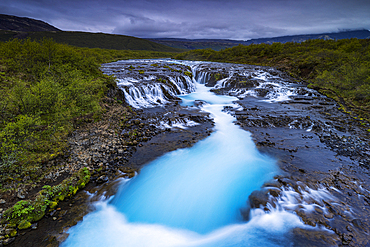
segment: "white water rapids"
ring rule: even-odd
[[[178,150],[167,154],[146,165],[137,176],[130,180],[123,180],[118,192],[114,197],[95,203],[96,210],[85,216],[83,220],[68,231],[69,237],[62,245],[63,247],[94,246],[156,247],[175,246],[293,246],[290,240],[292,228],[313,228],[304,225],[296,215],[281,208],[273,209],[269,212],[259,209],[251,210],[251,216],[248,222],[243,221],[240,212],[246,205],[247,200],[252,191],[260,189],[263,183],[271,179],[279,172],[274,160],[258,152],[249,133],[233,124],[234,117],[222,111],[225,106],[236,107],[233,102],[238,99],[230,96],[218,96],[210,92],[208,88],[199,83],[203,78],[198,81],[193,80],[195,92],[181,96],[182,104],[191,105],[196,100],[205,101],[202,110],[210,113],[215,122],[215,130],[211,136],[189,148]],[[135,102],[135,107],[139,106],[140,102]],[[132,96],[129,100],[135,100]],[[155,94],[160,95],[157,90]]]

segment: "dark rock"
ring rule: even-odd
[[[268,190],[259,190],[257,191],[253,191],[248,198],[249,206],[252,208],[258,208],[262,206],[266,206],[267,203],[269,198]]]
[[[255,89],[256,92],[258,96],[263,97],[265,97],[270,91],[269,89],[263,88],[258,88],[260,89]]]
[[[108,176],[104,175],[103,175],[99,177],[98,177],[96,181],[97,184],[101,184],[107,182],[109,180]]]
[[[21,188],[19,189],[18,189],[17,193],[17,197],[20,199],[25,199],[27,192]]]
[[[354,219],[353,218],[352,223],[354,226],[363,230],[367,230],[365,228],[365,226],[360,219]]]
[[[268,188],[268,192],[271,196],[276,197],[278,197],[280,194],[281,190],[277,188]]]
[[[14,237],[12,238],[8,238],[3,240],[3,245],[7,245],[13,242],[14,242],[15,238]]]
[[[31,229],[35,230],[36,228],[37,230],[37,223],[35,223],[31,225]]]

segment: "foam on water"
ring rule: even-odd
[[[284,235],[294,227],[311,228],[304,225],[302,223],[296,215],[283,211],[267,214],[260,211],[256,213],[252,220],[247,223],[243,223],[227,225],[207,234],[202,234],[182,229],[172,228],[158,224],[136,223],[130,223],[125,216],[114,206],[105,201],[96,203],[96,211],[86,216],[82,222],[69,231],[70,235],[66,242],[61,245],[63,247],[69,246],[78,247],[86,246],[133,247],[141,246],[150,247],[177,247],[198,246],[206,247],[241,246],[292,246],[289,242],[289,236]]]
[[[170,121],[159,121],[161,122],[157,125],[155,125],[156,127],[160,129],[175,128],[187,129],[189,127],[195,126],[200,124],[186,118],[182,119],[177,119],[173,121],[169,122]]]

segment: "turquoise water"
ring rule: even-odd
[[[127,217],[128,221],[155,224],[160,224],[171,227],[190,230],[200,233],[207,233],[220,227],[240,221],[240,209],[246,205],[246,200],[251,192],[259,188],[268,179],[276,173],[276,167],[272,159],[262,155],[257,151],[249,133],[240,129],[231,122],[235,119],[230,115],[221,111],[224,105],[232,103],[233,97],[215,97],[212,101],[212,94],[207,97],[201,97],[207,92],[192,94],[183,98],[207,98],[208,104],[204,106],[204,110],[210,112],[216,121],[216,132],[206,139],[200,142],[191,148],[179,150],[168,154],[156,160],[142,169],[141,173],[119,192],[113,200],[112,204]]]
[[[96,210],[85,217],[83,221],[69,230],[70,236],[61,246],[69,246],[289,246],[288,235],[290,228],[303,225],[296,215],[280,210],[268,213],[258,209],[252,211],[252,216],[249,222],[242,221],[240,211],[245,206],[250,193],[260,188],[263,183],[278,173],[278,169],[273,159],[258,152],[249,133],[233,124],[234,118],[229,114],[223,112],[224,106],[235,107],[233,97],[213,95],[204,85],[196,84],[197,91],[185,96],[181,96],[184,105],[192,105],[193,100],[201,100],[206,102],[201,109],[211,114],[215,122],[215,131],[209,137],[190,148],[178,150],[167,154],[146,165],[136,177],[130,180],[124,180],[117,194],[110,200],[96,203]]]

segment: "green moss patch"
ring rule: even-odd
[[[19,229],[26,229],[30,227],[31,223],[35,222],[39,220],[44,216],[46,211],[48,207],[53,208],[61,201],[76,194],[78,190],[84,188],[90,179],[90,173],[87,168],[83,168],[69,178],[65,179],[63,182],[58,185],[54,186],[49,186],[47,185],[39,192],[34,201],[28,200],[22,200],[18,202],[11,208],[10,208],[4,212],[4,217],[2,221],[3,224],[8,223],[12,224],[17,225]]]

